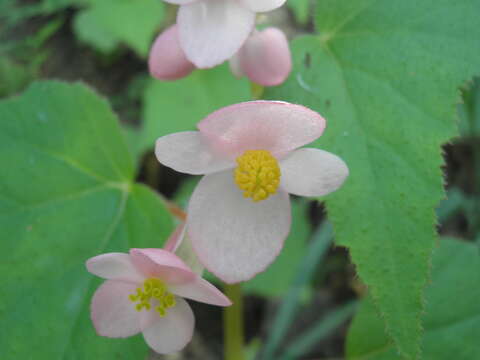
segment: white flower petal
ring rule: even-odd
[[[112,280],[107,280],[97,289],[92,299],[91,306],[91,315],[92,321],[96,330],[99,335],[114,338],[132,336],[140,332],[140,323],[139,312],[136,311],[135,304],[130,301],[129,294],[135,294],[137,286],[135,284]]]
[[[281,187],[289,193],[302,196],[322,196],[337,190],[343,183],[349,173],[348,168],[342,159],[335,155],[326,151],[310,148],[303,148],[294,151],[280,163],[281,173]]]
[[[195,320],[192,310],[185,300],[176,296],[176,306],[168,308],[165,316],[161,317],[153,309],[148,312],[142,312],[142,323],[151,325],[143,329],[144,339],[151,348],[158,353],[163,354],[173,353],[179,351],[185,347],[192,338]],[[154,319],[143,319],[147,317],[157,317]]]
[[[230,283],[248,280],[256,274],[264,270],[275,258],[283,247],[283,243],[289,232],[291,221],[289,195],[281,191],[264,200],[255,203],[250,199],[244,198],[242,191],[235,185],[232,170],[206,176],[200,181],[191,198],[189,205],[187,219],[187,231],[193,244],[194,249],[204,266],[224,281]]]
[[[91,273],[104,279],[119,280],[136,283],[142,283],[145,277],[136,269],[131,261],[129,254],[121,253],[107,253],[93,257],[87,260],[86,264],[87,270]]]
[[[237,0],[203,0],[187,5],[181,6],[178,12],[177,21],[179,27],[180,43],[189,60],[199,68],[207,68],[215,66],[225,61],[234,55],[241,47],[254,27],[255,13],[243,6]]]
[[[157,139],[155,150],[156,157],[160,163],[179,172],[196,175],[220,171],[226,169],[236,166],[234,160],[223,158],[213,153],[208,144],[206,139],[197,131],[186,131],[167,135]]]
[[[287,1],[285,0],[239,0],[244,6],[255,12],[266,12],[271,11],[280,7]]]

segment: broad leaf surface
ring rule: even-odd
[[[91,295],[101,281],[86,271],[84,264],[89,257],[109,251],[124,252],[131,247],[160,247],[172,229],[172,220],[161,198],[143,185],[133,184],[134,166],[116,119],[107,103],[82,84],[69,85],[55,82],[34,83],[22,96],[0,102],[0,162],[4,165],[0,178],[0,250],[4,256],[0,265],[1,279],[0,314],[3,324],[0,331],[0,354],[2,359],[85,359],[89,358],[110,359],[144,358],[148,348],[139,336],[129,339],[109,339],[97,336],[90,321],[89,306]]]
[[[432,281],[426,290],[426,306],[423,318],[424,334],[422,345],[424,360],[468,360],[480,358],[480,348],[478,344],[478,335],[480,331],[480,289],[478,285],[480,281],[480,258],[478,254],[478,248],[473,244],[450,239],[442,239],[439,248],[435,250],[433,260]],[[364,301],[360,310],[354,319],[347,338],[347,360],[389,360],[400,359],[395,349],[384,332],[383,324],[376,312],[372,302],[369,298]]]
[[[250,99],[249,84],[245,79],[238,80],[231,74],[227,64],[208,70],[196,70],[186,78],[172,82],[163,82],[153,79],[147,87],[143,100],[143,126],[141,130],[138,151],[140,153],[153,147],[156,139],[161,136],[180,131],[195,130],[198,122],[210,113],[222,107]]]
[[[164,5],[162,1],[154,0],[88,0],[90,6],[75,17],[74,29],[81,40],[90,44],[99,50],[106,53],[113,51],[122,42],[134,50],[141,56],[146,57],[152,41],[163,20]]]
[[[330,219],[334,225],[337,243],[348,247],[360,277],[370,288],[372,296],[399,351],[407,358],[417,358],[420,353],[421,328],[420,317],[423,307],[423,290],[428,278],[431,253],[436,239],[434,209],[444,194],[441,167],[443,161],[440,146],[455,135],[455,105],[459,98],[458,88],[476,73],[480,62],[478,14],[480,10],[480,2],[476,0],[381,1],[377,0],[323,0],[317,2],[316,22],[318,34],[297,39],[292,43],[295,67],[287,83],[266,93],[268,98],[300,103],[318,111],[327,118],[327,132],[313,145],[340,155],[350,167],[350,175],[344,187],[326,199]]]

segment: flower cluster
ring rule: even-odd
[[[196,68],[207,68],[215,66],[229,59],[232,72],[238,77],[247,76],[251,81],[264,86],[272,86],[281,84],[288,76],[291,70],[291,57],[287,39],[283,32],[276,28],[268,28],[262,31],[255,30],[255,13],[269,11],[281,6],[285,0],[192,0],[188,1],[176,0],[168,0],[167,2],[180,4],[176,24],[170,27],[158,36],[152,47],[149,58],[150,73],[155,77],[161,80],[174,80],[187,76]]]
[[[109,253],[93,257],[86,262],[88,271],[106,280],[94,294],[91,305],[91,317],[98,335],[110,337],[128,337],[141,332],[148,345],[158,353],[170,353],[182,349],[191,339],[194,326],[194,315],[184,298],[219,306],[232,305],[228,298],[201,277],[204,267],[229,284],[248,280],[267,267],[281,251],[291,226],[290,194],[302,196],[322,196],[339,189],[350,172],[345,163],[334,154],[315,148],[301,147],[321,137],[327,123],[321,115],[303,106],[279,101],[251,101],[225,107],[212,113],[198,123],[198,131],[186,131],[161,137],[156,141],[155,153],[159,162],[179,172],[203,176],[190,198],[186,221],[178,227],[162,249],[132,249],[128,253]],[[230,58],[232,71],[263,85],[275,85],[284,81],[291,67],[287,40],[281,31],[270,27],[260,32],[253,31],[255,12],[271,10],[283,4],[284,0],[167,0],[180,5],[178,23],[161,34],[154,44],[150,58],[150,69],[155,76],[162,79],[176,79],[187,75],[196,67],[209,67]]]

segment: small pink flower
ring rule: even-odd
[[[287,38],[282,31],[276,28],[268,28],[262,31],[254,31],[241,48],[230,60],[230,66],[232,71],[237,77],[246,76],[253,82],[266,86],[275,86],[284,82],[291,71],[291,56]],[[195,69],[194,65],[188,60],[180,46],[178,35],[178,25],[173,25],[158,36],[153,45],[149,57],[149,67],[151,75],[158,79],[165,81],[174,80],[187,76]]]
[[[192,194],[188,207],[186,227],[190,241],[201,263],[220,278],[229,283],[247,280],[265,269],[279,253],[290,230],[290,206],[289,193],[302,196],[318,196],[325,195],[339,188],[348,174],[348,168],[340,158],[323,150],[311,148],[298,148],[318,138],[325,128],[325,120],[317,113],[303,106],[275,101],[252,101],[229,106],[212,113],[198,124],[199,131],[188,131],[168,135],[157,139],[155,153],[161,163],[180,172],[197,175],[205,174]]]
[[[290,50],[286,36],[280,29],[274,28],[268,28],[261,31],[254,31],[239,51],[230,60],[230,66],[233,73],[239,77],[246,76],[253,82],[265,86],[274,86],[279,85],[285,81],[290,73],[292,67]]]
[[[254,28],[256,13],[271,11],[283,5],[286,0],[164,0],[167,2],[180,5],[177,17],[177,22],[179,26],[179,38],[181,46],[189,60],[199,68],[207,68],[215,66],[225,61],[231,57],[238,51]]]
[[[157,352],[165,354],[179,351],[191,340],[194,326],[194,316],[190,307],[183,298],[187,298],[206,303],[221,306],[228,306],[232,303],[219,290],[196,274],[175,254],[161,249],[131,249],[129,253],[107,253],[89,259],[86,263],[88,271],[107,280],[96,290],[91,303],[91,315],[94,326],[99,335],[114,338],[129,337],[141,332],[148,345]]]

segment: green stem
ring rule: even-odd
[[[233,285],[226,285],[224,289],[226,295],[232,301],[233,305],[225,308],[224,313],[224,360],[245,360],[244,349],[244,334],[243,311],[243,301],[241,285],[239,284],[235,284]]]

